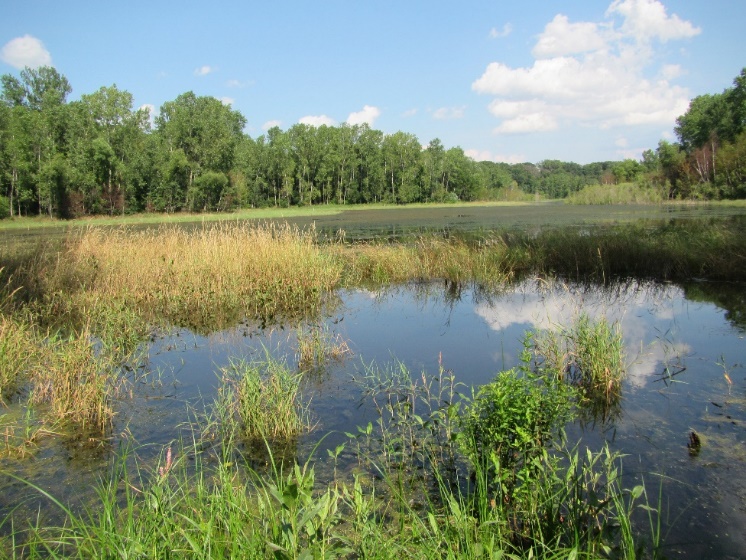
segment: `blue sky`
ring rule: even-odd
[[[215,96],[241,112],[248,120],[246,132],[255,138],[274,124],[286,129],[298,122],[335,124],[367,122],[389,134],[400,130],[415,134],[423,145],[438,137],[446,147],[459,146],[474,158],[513,162],[558,159],[582,163],[640,157],[642,150],[655,147],[661,138],[673,139],[674,120],[697,94],[722,92],[746,65],[746,2],[739,0],[578,0],[571,2],[527,1],[367,1],[339,0],[251,2],[96,2],[41,0],[5,1],[0,13],[0,73],[17,74],[24,65],[54,65],[74,87],[70,100],[113,84],[134,94],[134,107],[150,105],[153,109],[187,91]]]

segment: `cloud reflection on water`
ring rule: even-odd
[[[660,375],[666,363],[682,359],[692,351],[690,345],[675,340],[675,331],[678,309],[684,299],[683,291],[678,286],[632,282],[606,287],[569,285],[562,283],[550,283],[535,280],[520,283],[493,302],[475,304],[475,313],[483,319],[492,330],[499,331],[518,325],[525,325],[526,330],[544,330],[570,325],[582,311],[594,319],[604,317],[611,322],[618,322],[622,330],[627,351],[629,382],[636,387],[644,386],[652,375]]]

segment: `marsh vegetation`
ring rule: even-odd
[[[632,278],[655,283],[692,279],[743,282],[746,253],[742,220],[724,220],[649,223],[514,230],[411,232],[392,241],[326,234],[313,228],[248,222],[209,224],[196,228],[91,228],[75,231],[52,245],[3,246],[0,339],[3,457],[23,504],[2,503],[5,520],[0,526],[5,552],[12,556],[98,556],[200,557],[253,556],[478,557],[486,555],[619,557],[662,556],[661,496],[642,479],[622,479],[622,454],[605,445],[587,446],[574,426],[612,426],[620,416],[628,366],[634,359],[617,321],[579,309],[571,318],[522,331],[519,351],[503,351],[502,362],[487,378],[464,377],[439,362],[420,371],[400,362],[377,365],[368,361],[361,338],[344,338],[336,328],[353,320],[336,314],[349,290],[383,290],[394,284],[443,294],[440,306],[454,308],[466,294],[486,303],[529,278],[551,285],[604,286],[612,291]],[[20,493],[23,464],[54,440],[91,452],[109,466],[92,500],[69,504],[38,485]],[[185,402],[167,402],[185,377],[155,369],[158,354],[191,347],[186,336],[204,337],[234,328],[242,341],[221,364],[200,365],[200,381],[210,377],[210,389]],[[314,407],[330,391],[352,391],[363,413],[338,424]],[[127,408],[164,406],[160,423],[182,408],[181,420],[143,447],[150,438]],[[282,347],[267,346],[266,332],[285,333]],[[44,501],[44,515],[33,517],[33,503]]]

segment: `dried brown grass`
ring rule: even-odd
[[[140,312],[177,320],[185,316],[208,317],[218,312],[239,311],[246,315],[265,318],[318,308],[327,292],[337,285],[341,268],[319,249],[314,231],[304,232],[288,225],[253,226],[246,223],[221,223],[190,231],[176,227],[164,227],[147,231],[93,229],[87,230],[69,243],[51,282],[68,293],[72,291],[100,301],[118,301]]]

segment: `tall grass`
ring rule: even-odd
[[[501,236],[494,235],[475,243],[459,237],[445,238],[441,236],[428,235],[419,237],[413,241],[391,244],[377,242],[331,247],[332,252],[342,264],[343,275],[342,280],[345,285],[386,284],[439,279],[457,283],[477,282],[491,286],[501,285],[510,280],[515,273],[511,252]]]
[[[49,413],[54,421],[71,424],[77,428],[95,435],[104,435],[110,426],[114,415],[112,401],[121,386],[122,380],[117,368],[118,362],[117,357],[109,353],[94,340],[88,329],[78,334],[49,336],[42,346],[39,361],[35,366],[30,384],[30,403],[49,405]]]
[[[45,409],[50,424],[67,423],[91,433],[100,435],[106,432],[111,423],[114,413],[111,403],[121,383],[118,367],[119,358],[96,341],[88,329],[68,335],[43,333],[20,319],[0,315],[0,377],[2,393],[7,400],[16,394],[21,398],[27,397],[28,405],[48,405]]]
[[[13,395],[25,381],[29,373],[29,369],[34,362],[34,356],[37,350],[31,326],[25,321],[21,319],[15,319],[0,314],[0,404],[2,404]]]
[[[516,236],[510,246],[524,255],[516,260],[523,269],[574,280],[607,282],[620,278],[667,280],[703,279],[740,281],[745,279],[746,261],[746,233],[738,222],[727,224],[692,222],[657,225],[636,224],[620,226],[558,229],[544,232],[534,237]]]
[[[325,323],[314,323],[316,324],[301,325],[296,330],[296,356],[299,369],[306,372],[321,372],[331,360],[339,362],[352,353],[348,344],[339,333],[333,333]]]
[[[537,332],[531,338],[534,354],[545,370],[555,372],[580,389],[583,398],[593,403],[604,403],[609,405],[619,400],[623,381],[626,371],[624,344],[621,329],[618,323],[610,324],[605,317],[595,320],[582,312],[570,326]]]
[[[269,357],[263,362],[236,361],[222,370],[222,384],[219,390],[218,405],[229,413],[221,415],[228,418],[235,417],[240,423],[239,432],[244,438],[256,440],[272,440],[293,438],[308,430],[310,426],[308,404],[301,401],[301,386],[302,374],[292,372],[284,361]]]
[[[214,322],[217,314],[266,318],[286,314],[293,314],[319,308],[325,293],[336,285],[340,274],[339,268],[318,248],[313,231],[303,232],[290,226],[269,225],[256,227],[245,223],[221,223],[190,231],[172,226],[143,231],[90,229],[71,240],[56,267],[49,275],[47,293],[61,292],[81,299],[80,304],[111,301],[155,319],[161,318],[181,324],[192,321],[197,326],[205,321]]]
[[[91,324],[98,336],[119,332],[133,333],[126,337],[135,341],[152,327],[166,323],[184,325],[202,332],[229,325],[247,317],[268,320],[317,312],[336,287],[442,280],[458,285],[473,283],[492,290],[526,274],[553,275],[575,280],[608,281],[618,278],[638,277],[666,280],[697,278],[743,281],[746,268],[746,236],[737,222],[722,224],[692,222],[681,224],[556,228],[536,232],[504,231],[471,236],[425,235],[395,242],[319,244],[314,231],[302,231],[290,226],[229,223],[215,224],[189,231],[173,226],[143,231],[97,228],[70,235],[61,251],[53,248],[17,261],[0,275],[8,280],[3,307],[22,306],[29,303],[38,321],[58,326]]]

